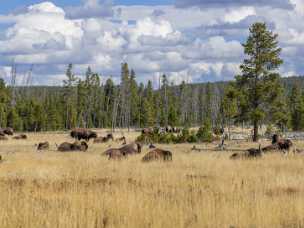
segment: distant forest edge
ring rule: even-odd
[[[69,65],[66,73],[67,78],[64,82],[64,86],[36,86],[18,87],[6,86],[3,80],[0,81],[0,127],[12,127],[18,131],[43,131],[66,130],[76,127],[97,128],[138,128],[158,126],[170,126],[193,127],[201,126],[210,119],[213,127],[222,127],[225,123],[225,114],[222,109],[222,105],[226,87],[228,87],[230,82],[220,82],[189,84],[183,83],[177,86],[169,84],[166,75],[161,76],[161,88],[153,89],[151,80],[145,84],[136,82],[136,75],[134,71],[129,69],[128,64],[124,63],[122,67],[121,84],[116,86],[110,77],[104,84],[100,84],[100,76],[88,68],[84,81],[74,76],[72,63]],[[304,92],[304,77],[296,76],[287,78],[281,78],[287,103],[291,103],[292,90],[296,88]],[[244,124],[244,121],[240,122],[236,121],[232,124]],[[272,124],[266,120],[263,124]],[[292,120],[292,112],[288,118]],[[304,103],[302,111],[304,116]],[[292,127],[290,122],[288,127]]]
[[[253,141],[258,141],[259,135],[259,126],[266,124],[271,128],[275,126],[282,131],[290,129],[297,131],[304,129],[304,77],[281,78],[278,72],[284,61],[279,57],[282,50],[279,46],[278,35],[269,30],[266,24],[258,22],[250,26],[248,40],[243,44],[245,57],[240,66],[240,75],[235,75],[235,81],[198,84],[188,84],[184,82],[177,86],[170,84],[166,75],[161,76],[158,90],[154,90],[151,82],[137,84],[135,71],[129,68],[127,63],[121,63],[121,78],[119,86],[109,79],[102,85],[99,75],[88,68],[83,79],[77,78],[73,72],[73,65],[69,64],[66,71],[66,77],[62,87],[24,87],[6,86],[3,80],[0,81],[0,127],[8,126],[20,131],[46,131],[70,129],[75,127],[96,128],[138,128],[160,126],[179,126],[184,128],[198,126],[210,126],[214,128],[227,127],[229,131],[232,125],[247,125],[253,126]],[[16,74],[12,74],[12,86],[14,84]]]

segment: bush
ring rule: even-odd
[[[191,134],[187,139],[187,142],[190,143],[197,143],[198,141],[198,139],[196,135],[195,134]]]
[[[210,120],[206,120],[203,126],[204,127],[199,128],[198,132],[197,133],[197,137],[199,141],[204,142],[212,142],[213,139],[211,127],[211,122]]]

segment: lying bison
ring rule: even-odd
[[[109,134],[105,137],[98,137],[94,139],[93,143],[106,143],[111,140],[112,140],[113,142],[114,138],[112,134]]]
[[[272,144],[263,148],[262,151],[264,152],[275,151],[279,150],[280,151],[289,151],[290,149],[293,145],[292,141],[288,139],[281,139],[278,135],[274,134],[272,138]]]
[[[169,151],[164,150],[160,149],[156,148],[158,149],[155,149],[146,154],[142,159],[143,162],[158,161],[172,161],[172,153]]]
[[[103,154],[104,155],[109,156],[109,159],[112,159],[118,157],[126,157],[128,155],[136,154],[141,153],[141,145],[138,143],[131,143],[133,144],[129,144],[117,149],[118,148],[114,148],[106,150]]]
[[[93,131],[87,129],[81,128],[76,128],[78,129],[73,129],[70,134],[71,137],[76,139],[79,140],[84,140],[88,141],[93,138],[97,138],[97,133]]]
[[[247,151],[240,153],[235,153],[230,156],[230,159],[242,159],[257,158],[262,157],[262,151],[261,146],[260,144],[258,149],[254,148],[248,149]]]
[[[58,146],[56,144],[58,151],[63,152],[68,152],[81,151],[85,152],[86,150],[87,152],[88,146],[86,142],[77,142],[71,143],[65,142],[63,143]]]
[[[10,135],[10,136],[14,134],[14,130],[12,128],[8,127],[6,128],[1,128],[0,131],[2,136],[3,134],[6,135]]]
[[[119,149],[110,149],[107,151],[108,157],[109,155],[109,160],[120,160],[127,157],[127,154]]]
[[[13,139],[20,140],[22,140],[27,139],[27,135],[23,134],[19,134],[21,135],[14,136]]]
[[[37,149],[38,150],[48,150],[50,146],[49,143],[50,142],[42,142],[38,144]]]
[[[141,144],[140,144],[136,142],[134,143],[132,143],[124,146],[120,148],[121,151],[126,154],[136,154],[141,153],[142,148]]]

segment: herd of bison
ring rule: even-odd
[[[93,139],[93,143],[106,143],[114,140],[113,134],[110,133],[103,137],[98,135],[97,133],[89,129],[77,128],[70,131],[70,136],[75,139],[74,143],[65,142],[59,145],[56,144],[58,152],[84,152],[88,150],[88,142]],[[235,153],[230,156],[230,159],[249,158],[258,158],[263,156],[263,154],[272,151],[277,151],[285,153],[290,151],[293,145],[292,140],[280,138],[278,135],[273,135],[271,145],[262,148],[260,144],[259,149],[253,148]],[[123,158],[127,158],[127,156],[141,153],[143,145],[136,141],[127,145],[126,137],[122,137],[115,140],[115,141],[122,144],[120,148],[111,148],[103,152],[103,156],[108,156],[109,160],[119,160]],[[172,161],[172,152],[155,147],[152,143],[148,146],[150,151],[142,158],[142,162],[155,161],[155,160],[162,161]],[[12,136],[12,139],[17,140],[26,140],[28,136],[24,134],[14,135],[14,130],[11,128],[2,128],[0,131],[0,140],[8,140],[8,136]],[[49,142],[41,142],[37,144],[37,151],[48,150],[50,147]],[[172,132],[179,134],[178,129],[172,128]],[[303,152],[294,148],[293,152],[297,153],[301,153]],[[142,133],[144,134],[149,131],[143,128]],[[194,146],[191,150],[201,151]]]

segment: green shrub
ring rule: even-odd
[[[211,127],[211,122],[210,120],[206,120],[203,126],[200,128],[199,129],[196,136],[197,136],[198,140],[202,142],[212,142],[213,139]]]

